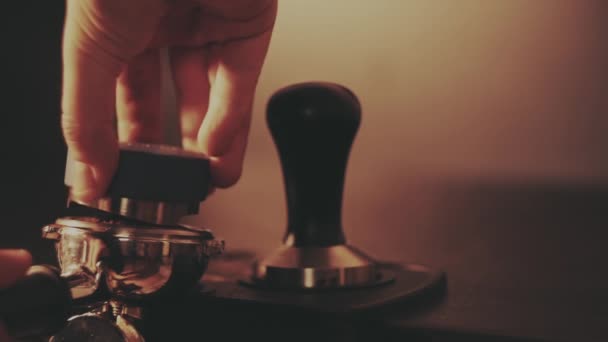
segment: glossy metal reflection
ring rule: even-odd
[[[205,271],[209,257],[222,252],[224,248],[224,241],[216,240],[208,230],[195,230],[182,227],[136,227],[118,224],[96,222],[94,218],[61,218],[54,224],[44,227],[43,237],[56,240],[57,255],[62,271],[62,277],[69,279],[72,286],[73,298],[80,298],[93,294],[99,287],[100,279],[104,279],[107,288],[114,297],[136,299],[159,293],[176,293],[194,287]]]
[[[176,224],[179,220],[185,216],[198,214],[199,210],[199,202],[167,202],[124,198],[104,197],[94,201],[86,202],[78,201],[77,203],[92,208],[119,215],[144,222],[147,222],[155,224],[170,225]]]
[[[49,342],[67,342],[86,341],[91,339],[100,340],[111,342],[144,342],[145,340],[138,330],[134,326],[129,317],[121,315],[113,317],[110,311],[104,311],[101,307],[99,310],[78,315],[71,317],[64,328],[49,339]]]
[[[377,265],[371,258],[350,245],[337,245],[328,247],[313,247],[299,248],[291,246],[284,246],[268,258],[254,264],[252,283],[265,287],[291,289],[318,289],[339,288],[360,287],[371,286],[386,280],[381,278]]]

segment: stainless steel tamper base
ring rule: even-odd
[[[327,247],[306,247],[300,248],[292,246],[284,246],[268,257],[254,263],[250,285],[270,288],[287,289],[324,289],[362,287],[377,285],[392,280],[385,274],[381,272],[376,262],[370,257],[352,246],[343,244]]]
[[[67,202],[73,201],[85,206],[137,220],[154,224],[167,225],[175,225],[185,216],[198,214],[199,210],[199,202],[170,202],[132,199],[128,198],[122,198],[104,197],[90,202],[75,201],[70,197]]]

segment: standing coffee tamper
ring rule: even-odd
[[[273,290],[292,290],[290,300],[297,305],[311,305],[323,310],[348,310],[352,308],[371,307],[406,297],[410,297],[441,283],[444,278],[443,273],[422,265],[406,263],[402,264],[379,262],[348,243],[343,230],[341,216],[344,179],[347,162],[352,144],[360,125],[361,111],[360,103],[352,91],[341,85],[325,82],[308,82],[296,84],[280,89],[270,99],[267,106],[267,122],[280,157],[286,193],[288,217],[287,230],[280,248],[270,255],[255,262],[251,276],[242,283],[258,289],[266,290],[260,300],[268,301]],[[366,293],[362,296],[360,291],[318,291],[318,290],[360,289]],[[314,290],[316,300],[311,300],[308,290]],[[282,296],[276,302],[283,303],[287,297]]]
[[[0,290],[0,319],[5,321],[9,332],[16,337],[49,336],[51,341],[141,341],[145,339],[139,328],[150,305],[195,291],[211,257],[224,251],[224,242],[216,239],[210,230],[181,225],[179,221],[183,216],[197,213],[199,205],[208,195],[210,183],[209,161],[205,156],[168,146],[137,144],[123,144],[120,149],[118,167],[104,197],[93,202],[79,203],[70,200],[63,216],[42,229],[43,238],[54,240],[60,269],[42,265],[34,265],[25,277],[11,288]],[[69,162],[66,171],[66,185],[71,185]]]
[[[361,114],[360,106],[354,95],[347,89],[338,85],[326,84],[301,84],[285,88],[273,95],[267,106],[267,122],[280,157],[286,190],[288,214],[287,230],[282,247],[272,255],[258,262],[254,270],[254,280],[267,286],[283,288],[316,288],[355,287],[371,285],[381,279],[376,263],[369,257],[346,242],[341,220],[341,212],[344,176],[351,145],[359,127]]]

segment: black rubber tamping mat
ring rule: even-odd
[[[426,266],[417,264],[388,262],[379,264],[381,273],[388,280],[369,287],[344,289],[304,290],[283,290],[254,287],[248,280],[247,274],[250,258],[245,255],[233,254],[211,261],[209,269],[203,279],[203,286],[209,299],[218,300],[238,301],[248,303],[301,309],[333,314],[346,313],[352,313],[380,308],[397,303],[404,303],[422,296],[441,296],[445,290],[446,277],[443,272]]]

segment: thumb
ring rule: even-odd
[[[71,198],[77,201],[86,202],[102,197],[110,182],[118,161],[118,139],[116,129],[116,81],[125,64],[146,46],[151,39],[162,12],[161,1],[83,0],[68,0],[66,4],[66,15],[63,38],[62,129],[68,151],[65,182],[71,189]]]
[[[116,78],[121,68],[121,62],[110,48],[101,47],[94,25],[89,22],[91,9],[84,5],[89,1],[67,1],[62,50],[63,55],[62,110],[62,127],[64,138],[68,148],[68,155],[66,167],[65,184],[71,187],[71,197],[77,201],[89,201],[102,196],[108,184],[117,162],[118,145],[114,122],[115,112],[115,96]]]
[[[25,250],[18,250],[0,249],[0,289],[5,288],[11,285],[23,276],[32,262],[31,254]]]
[[[32,262],[31,254],[25,250],[18,250],[0,249],[0,289],[2,289],[10,286],[23,276]],[[0,342],[7,342],[12,341],[3,323],[0,320]]]

